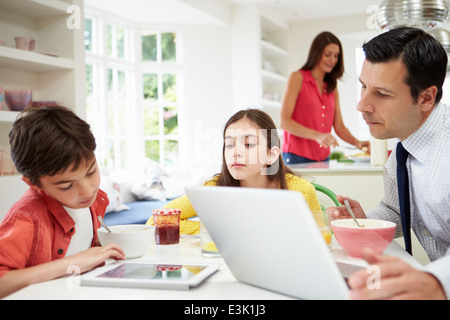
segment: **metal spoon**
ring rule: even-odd
[[[358,226],[359,227],[361,227],[356,218],[350,206],[348,201],[346,200],[344,200],[344,203],[348,211]]]
[[[111,231],[105,223],[102,217],[100,216],[98,216],[98,219],[102,226],[110,233],[111,233]]]

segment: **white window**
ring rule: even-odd
[[[179,165],[179,114],[181,98],[179,94],[181,85],[181,68],[180,57],[177,38],[177,33],[160,30],[141,30],[141,47],[140,80],[142,84],[142,96],[145,150],[145,156],[154,160],[164,165]]]
[[[91,126],[97,141],[97,158],[101,168],[122,172],[128,171],[137,157],[146,157],[166,166],[179,165],[179,115],[182,101],[181,97],[182,69],[180,50],[178,48],[180,33],[172,30],[154,30],[144,29],[122,21],[110,20],[100,14],[88,13],[85,17],[85,28],[87,119]]]

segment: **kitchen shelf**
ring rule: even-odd
[[[69,70],[74,68],[74,61],[66,58],[51,56],[36,52],[1,46],[0,47],[0,66],[17,70],[36,72],[47,72],[61,70]]]
[[[66,12],[70,5],[80,9],[80,15],[83,16],[83,0],[0,0],[0,40],[5,41],[6,45],[0,47],[0,84],[4,89],[27,88],[32,90],[33,100],[51,100],[70,108],[82,118],[85,118],[85,80],[84,37],[84,26],[72,29],[67,27],[67,20],[70,14]],[[27,187],[21,180],[19,174],[9,176],[0,176],[0,189],[7,192],[0,193],[0,220],[12,204],[19,199]],[[20,112],[0,110],[0,150],[9,150],[9,133]],[[30,37],[36,40],[36,51],[16,49],[14,40],[16,36]]]
[[[289,75],[289,23],[276,14],[266,6],[255,4],[249,5],[239,5],[235,7],[232,37],[233,45],[233,70],[235,70],[233,78],[233,104],[238,108],[254,106],[268,113],[272,118],[276,125],[279,126],[281,103]]]
[[[17,111],[14,111],[0,110],[0,122],[14,122],[19,114],[21,113]]]
[[[66,14],[67,7],[71,4],[70,3],[58,0],[0,0],[0,9],[19,14],[25,16],[33,18],[38,18],[55,16],[62,15]]]
[[[287,82],[287,78],[284,76],[274,72],[263,69],[262,68],[261,73],[264,80],[264,81],[271,82],[285,83]]]
[[[263,107],[269,107],[279,109],[281,108],[281,103],[280,101],[276,101],[267,99],[263,99],[262,102]]]
[[[270,58],[287,58],[288,56],[288,52],[280,47],[277,46],[272,43],[269,42],[264,40],[261,40],[261,46],[263,55]]]

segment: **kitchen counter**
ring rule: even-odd
[[[346,196],[359,201],[365,211],[367,211],[375,207],[384,196],[383,171],[383,166],[371,166],[369,161],[341,162],[334,160],[330,161],[291,165],[289,167],[296,174],[310,181],[324,186],[330,189],[338,195]],[[328,199],[320,194],[318,194],[320,203],[326,206],[335,206]]]
[[[289,168],[297,173],[304,174],[328,174],[331,172],[337,174],[354,175],[367,174],[374,175],[378,175],[382,176],[383,172],[383,166],[372,166],[369,161],[341,162],[336,161],[338,160],[329,160],[331,161],[317,162],[311,163],[290,165]]]

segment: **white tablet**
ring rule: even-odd
[[[118,261],[91,271],[81,276],[81,285],[88,286],[128,287],[133,288],[180,289],[186,290],[197,286],[213,274],[220,268],[221,264],[185,264],[161,263],[142,261]]]

